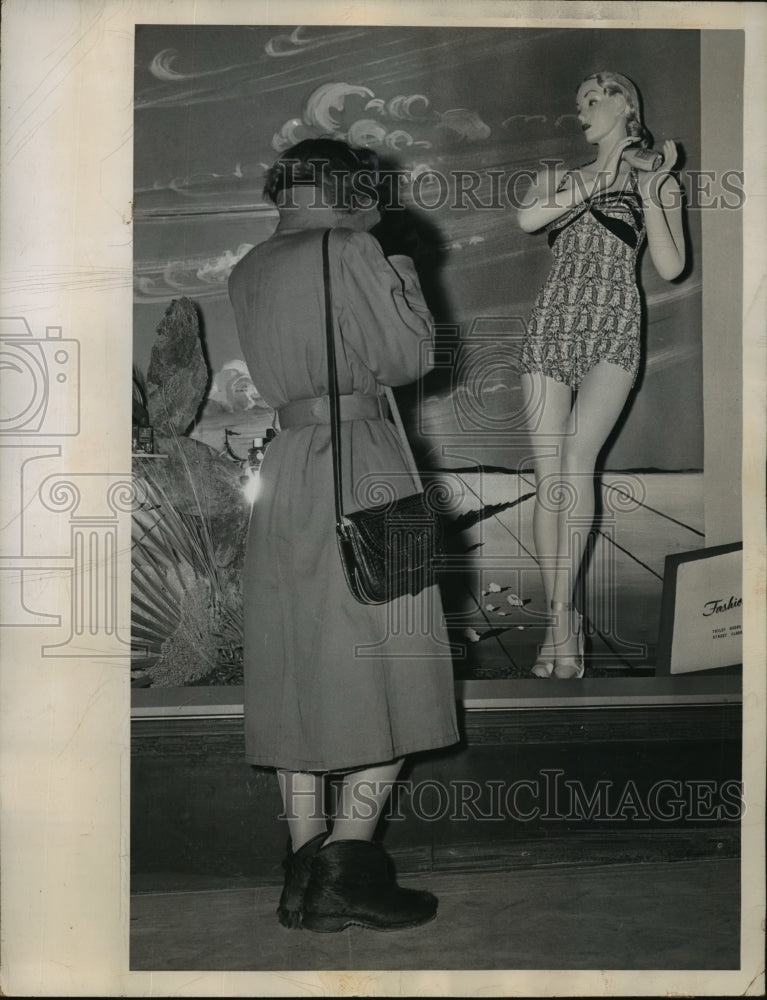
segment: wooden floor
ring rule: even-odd
[[[723,858],[673,863],[646,863],[600,867],[560,866],[501,872],[434,873],[402,878],[402,885],[433,892],[440,899],[437,920],[417,928],[383,934],[355,926],[335,934],[288,931],[275,918],[280,885],[198,886],[191,890],[136,893],[131,898],[130,969],[157,972],[175,970],[282,970],[277,986],[289,971],[297,995],[394,995],[371,991],[370,976],[344,981],[345,991],[331,994],[327,978],[314,991],[306,979],[307,970],[483,970],[620,969],[675,970],[672,978],[657,980],[662,992],[673,992],[681,970],[738,970],[740,963],[740,923],[739,860]],[[430,973],[435,988],[413,989],[415,995],[526,995],[507,991],[498,975],[485,981],[487,992],[474,980],[469,994],[439,973]],[[540,995],[553,995],[550,977],[540,979]],[[743,980],[733,994],[743,992]]]
[[[532,536],[534,485],[533,475],[501,472],[461,471],[437,474],[450,492],[450,564],[443,578],[443,595],[452,638],[462,649],[455,662],[457,679],[524,677],[534,660],[546,620],[546,603]],[[587,639],[587,676],[647,675],[652,672],[657,644],[665,556],[704,547],[702,473],[605,473],[598,484],[598,517],[580,587]]]

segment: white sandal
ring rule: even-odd
[[[548,658],[543,655],[543,650],[547,647],[541,646],[539,650],[539,654],[530,671],[531,676],[539,678],[550,678],[554,672],[555,664],[554,658]]]
[[[575,623],[574,633],[577,640],[578,655],[556,658],[553,667],[553,676],[559,679],[581,679],[584,675],[584,652],[583,619],[581,614],[577,612],[575,605],[571,603],[557,602],[551,601],[551,609],[559,613],[563,612],[574,613]]]

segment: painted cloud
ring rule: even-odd
[[[429,98],[425,94],[397,95],[387,100],[377,97],[369,87],[341,82],[323,83],[310,94],[300,115],[287,120],[273,138],[272,145],[279,153],[304,138],[327,136],[347,141],[354,145],[380,150],[400,150],[410,147],[430,148],[455,142],[473,142],[487,139],[492,132],[476,111],[465,108],[453,108],[442,112],[433,109]]]

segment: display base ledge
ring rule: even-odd
[[[465,711],[475,712],[505,710],[521,711],[541,708],[578,709],[667,707],[697,705],[738,704],[742,703],[742,676],[736,675],[686,674],[666,677],[600,678],[564,681],[535,679],[465,680],[455,682],[456,699]],[[178,718],[199,717],[235,718],[243,716],[243,688],[239,686],[200,686],[175,688],[165,687],[132,689],[131,718]]]

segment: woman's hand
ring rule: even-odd
[[[672,170],[678,159],[678,154],[676,143],[672,140],[666,140],[662,148],[663,160],[659,168],[653,171],[637,170],[637,178],[640,195],[646,203],[653,195],[657,197],[666,177],[671,175]]]
[[[663,145],[662,149],[664,160],[660,169],[668,172],[673,168],[677,161],[678,155],[676,144],[673,140],[666,140]]]
[[[603,167],[596,172],[595,183],[590,196],[601,193],[610,189],[617,179],[618,173],[623,151],[634,143],[634,139],[628,137],[616,143],[610,151]]]
[[[616,143],[608,155],[604,165],[598,170],[583,169],[564,173],[544,171],[537,175],[526,195],[526,203],[519,207],[517,217],[520,227],[526,232],[534,232],[551,223],[578,205],[588,202],[590,198],[611,188],[617,178],[623,150],[633,143],[634,139],[626,138]]]

